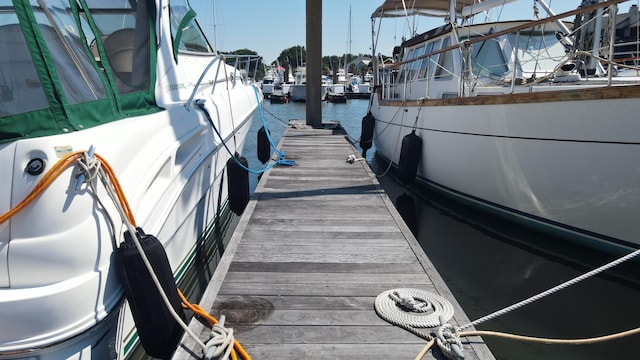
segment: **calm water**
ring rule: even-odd
[[[418,240],[469,317],[471,321],[539,293],[610,261],[610,257],[510,223],[429,192],[400,186],[390,173],[378,178],[392,200],[406,194],[415,202],[415,209],[406,218]],[[527,306],[480,325],[478,329],[500,331],[542,337],[575,338],[599,336],[640,327],[640,262],[622,265]],[[484,338],[497,359],[619,359],[640,357],[640,334],[628,338],[590,345],[541,345],[494,338]],[[322,103],[323,121],[338,120],[355,142],[360,137],[361,118],[367,113],[368,100],[348,100],[347,104]],[[305,103],[271,104],[267,100],[264,104],[264,118],[276,144],[284,131],[284,123],[291,119],[305,120]],[[255,153],[256,133],[263,123],[258,114],[254,119],[244,154],[253,170],[263,167]],[[375,161],[374,148],[368,151],[367,160],[376,174],[384,174],[386,166]],[[258,175],[251,175],[251,190],[255,189]]]

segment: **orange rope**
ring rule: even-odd
[[[63,157],[52,166],[45,174],[28,195],[15,207],[0,216],[0,224],[4,223],[14,215],[25,208],[29,204],[55,181],[65,169],[72,165],[76,160],[81,159],[84,155],[85,151],[77,151],[68,154]],[[136,225],[134,217],[125,195],[114,171],[106,160],[98,154],[93,154],[100,162],[111,183],[120,203],[129,222],[135,227]],[[178,292],[183,302],[182,306],[191,310],[196,314],[204,318],[212,325],[218,324],[218,320],[209,314],[198,305],[189,303],[179,289]],[[250,360],[250,356],[238,342],[234,340],[234,348],[231,353],[232,360],[237,360],[236,352],[240,354],[243,359]]]
[[[136,225],[135,219],[125,195],[114,171],[109,164],[103,157],[98,154],[94,154],[100,161],[112,184],[129,222],[135,227]]]
[[[179,289],[178,291],[179,295],[182,301],[183,308],[189,309],[198,315],[206,319],[211,326],[217,324],[218,320],[210,314],[197,304],[191,304],[182,293]],[[232,359],[236,360],[237,358],[235,353],[238,352],[243,359],[250,360],[251,358],[238,341],[234,339],[234,351],[231,352]]]
[[[21,201],[18,205],[0,216],[0,224],[4,223],[14,215],[25,208],[30,203],[50,185],[69,165],[82,156],[83,152],[77,151],[78,152],[73,152],[66,155],[53,165],[51,169],[46,173],[27,196],[26,198]]]
[[[16,206],[0,216],[0,224],[5,222],[17,213],[22,210],[46,189],[63,171],[77,160],[83,157],[84,151],[76,151],[66,155],[53,165],[25,198]],[[113,170],[106,160],[96,153],[95,155],[100,161],[112,184],[128,219],[134,227],[136,226],[135,219],[121,187]]]

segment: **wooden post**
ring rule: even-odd
[[[306,124],[315,128],[322,128],[322,115],[321,108],[322,96],[321,92],[322,60],[322,1],[316,0],[306,0],[306,68],[307,72],[306,95]]]

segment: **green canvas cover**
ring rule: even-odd
[[[146,0],[137,1],[107,0],[52,0],[45,3],[34,0],[0,0],[0,73],[0,144],[24,138],[37,137],[82,130],[128,117],[153,113],[161,110],[155,102],[156,45],[155,2]]]

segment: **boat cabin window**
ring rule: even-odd
[[[434,78],[440,80],[451,79],[453,76],[453,55],[454,55],[452,51],[447,51],[440,54],[437,69],[436,69]],[[450,43],[450,38],[446,37],[443,42],[442,49],[448,47]]]
[[[212,53],[213,49],[208,42],[199,24],[195,18],[195,13],[191,8],[187,0],[177,0],[171,2],[170,12],[171,22],[171,30],[174,42],[174,52],[177,54],[175,50],[205,53]]]
[[[433,67],[434,60],[438,55],[433,55],[428,57],[423,58],[421,62],[418,74],[418,78],[421,79],[426,78],[430,76],[431,70],[434,66]],[[440,39],[432,41],[427,44],[425,50],[425,54],[428,54],[438,49],[439,47]]]
[[[148,6],[144,0],[139,2],[126,0],[111,1],[107,2],[97,0],[87,0],[86,2],[92,18],[99,32],[99,36],[102,42],[108,63],[119,93],[128,93],[149,88],[150,72],[149,61],[150,57],[149,46]],[[96,41],[91,41],[90,46],[93,54],[100,53],[95,49]],[[101,61],[101,66],[106,66],[105,61]]]
[[[106,90],[88,52],[85,39],[78,29],[74,16],[66,1],[48,1],[43,8],[44,3],[31,0],[31,4],[38,30],[48,51],[67,104],[76,104],[106,98]],[[49,104],[30,50],[15,12],[11,11],[1,11],[0,19],[0,117],[48,108]],[[9,9],[11,3],[1,5]]]
[[[498,39],[490,39],[483,41],[471,44],[471,64],[474,75],[481,77],[501,76],[509,70],[503,52]],[[473,36],[470,40],[474,39]],[[462,39],[463,41],[468,39]]]
[[[564,45],[557,39],[555,33],[527,32],[520,32],[520,34],[509,34],[508,37],[511,44],[516,46],[517,50],[517,57],[524,77],[534,77],[537,75],[541,76],[549,74],[554,71],[555,66],[565,58],[566,54]]]
[[[155,104],[155,90],[151,83],[151,75],[155,70],[155,56],[150,49],[155,44],[155,34],[150,32],[152,18],[155,14],[153,1],[147,0],[85,0],[81,1],[57,0],[26,0],[22,1],[0,0],[0,119],[0,143],[21,139],[78,131],[121,119],[124,114],[145,114],[161,111]]]
[[[415,60],[409,64],[409,73],[408,78],[409,80],[413,80],[417,78],[417,77],[422,60]],[[413,59],[415,59],[421,56],[425,53],[425,47],[426,46],[422,45],[421,46],[415,49]]]
[[[399,83],[404,82],[410,79],[409,77],[410,71],[411,63],[406,63],[401,66],[401,68],[397,78]],[[404,53],[406,54],[405,55],[402,61],[406,62],[413,58],[414,56],[415,48],[413,48]]]
[[[0,117],[41,109],[48,108],[48,102],[30,54],[23,34],[14,14],[0,13],[0,34]]]

